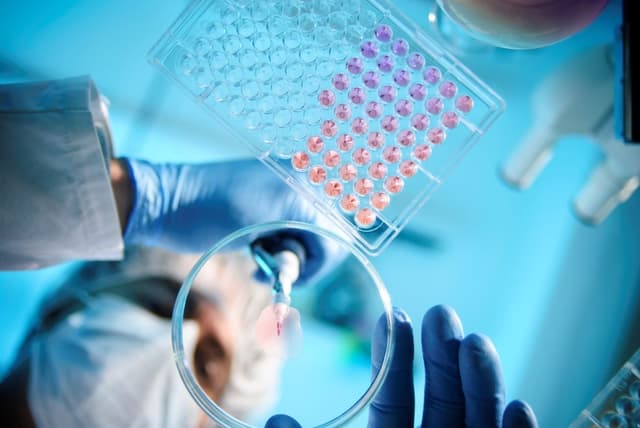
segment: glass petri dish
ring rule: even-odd
[[[209,418],[222,426],[233,428],[263,427],[267,419],[273,414],[288,414],[305,426],[328,428],[342,426],[356,418],[375,396],[386,377],[394,347],[393,338],[394,325],[390,297],[379,276],[365,256],[349,242],[333,233],[309,224],[294,222],[271,222],[244,228],[229,235],[217,243],[198,260],[182,285],[177,297],[172,316],[172,347],[179,374],[190,395]],[[257,258],[252,244],[273,236],[308,237],[326,242],[332,249],[331,254],[347,254],[337,262],[309,278],[305,278],[303,263],[301,281],[294,281],[290,294],[291,310],[299,315],[294,321],[304,334],[304,339],[286,342],[287,351],[260,340],[257,325],[276,294]],[[372,336],[375,325],[381,316],[386,322],[387,330],[385,354],[378,370],[372,368],[368,341]],[[194,346],[185,346],[182,323],[191,316],[200,324],[199,343]],[[218,344],[213,346],[202,332],[212,328]],[[201,306],[216,309],[209,312],[199,310]],[[259,409],[247,408],[246,403],[255,404]],[[200,353],[200,342],[209,344]]]

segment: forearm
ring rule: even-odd
[[[116,204],[120,227],[123,234],[125,231],[132,208],[133,204],[134,192],[132,183],[128,170],[123,161],[116,159],[112,159],[110,162],[110,178]]]

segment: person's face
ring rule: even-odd
[[[251,259],[230,255],[220,255],[212,260],[203,273],[199,281],[189,293],[192,300],[192,317],[199,325],[199,334],[194,354],[194,370],[199,384],[214,402],[218,402],[230,379],[234,348],[234,339],[245,333],[242,329],[247,328],[245,322],[247,298],[256,293],[253,276],[256,267]],[[265,286],[262,294],[270,295],[269,289]]]
[[[200,387],[214,401],[228,412],[245,412],[250,410],[238,405],[238,394],[263,388],[266,394],[275,394],[275,387],[266,387],[262,384],[248,384],[245,378],[248,365],[260,371],[276,372],[280,366],[273,359],[267,358],[256,343],[252,333],[261,310],[272,302],[271,289],[264,284],[256,282],[254,275],[257,268],[253,259],[244,254],[229,253],[216,256],[201,270],[189,294],[184,316],[198,322],[199,330],[193,358],[193,372]],[[230,385],[235,383],[235,376],[239,376],[240,388],[234,388],[230,396],[225,393]]]
[[[195,349],[193,362],[196,377],[200,385],[210,398],[215,401],[219,399],[229,381],[233,349],[232,333],[230,324],[222,311],[213,303],[202,299],[195,307],[194,318],[199,327],[199,333]]]

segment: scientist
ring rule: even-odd
[[[179,253],[200,253],[230,233],[250,224],[280,219],[298,220],[322,226],[323,219],[279,178],[255,159],[198,165],[155,164],[131,159],[112,159],[110,128],[106,103],[89,77],[81,77],[55,81],[0,85],[0,237],[0,270],[35,269],[70,260],[111,260],[123,258],[124,244],[153,246]],[[161,322],[137,299],[123,299],[112,291],[123,284],[138,298],[148,283],[157,284],[153,291],[158,293],[167,276],[174,282],[183,280],[189,270],[171,268],[181,260],[177,255],[157,263],[158,257],[123,263],[117,274],[87,282],[72,277],[71,298],[59,308],[45,308],[42,316],[48,327],[33,332],[9,378],[2,383],[3,408],[0,420],[14,426],[62,427],[125,426],[127,421],[139,421],[141,427],[184,426],[183,421],[192,420],[194,404],[178,378],[171,356],[168,321]],[[195,314],[199,327],[191,337],[198,375],[212,397],[220,398],[230,412],[240,416],[251,406],[258,408],[263,398],[277,395],[255,389],[276,383],[260,379],[279,371],[261,367],[266,359],[248,344],[231,346],[240,321],[236,319],[256,296],[248,298],[242,287],[225,286],[231,279],[216,278],[218,286],[213,301],[201,299]],[[304,247],[305,259],[300,278],[307,281],[341,259],[341,255],[325,239],[302,232],[293,237]],[[86,288],[95,282],[108,290],[86,300]],[[252,275],[245,262],[236,257],[229,267]],[[260,375],[249,381],[237,369],[249,366]],[[147,274],[148,278],[130,278],[133,265]],[[221,298],[219,287],[234,291],[232,297]],[[50,315],[61,311],[63,316],[53,321]],[[243,391],[243,385],[253,386],[252,392]],[[174,306],[171,299],[164,302],[165,308]],[[270,290],[264,286],[265,297],[270,297]]]
[[[110,159],[110,135],[106,105],[89,78],[78,78],[55,82],[0,86],[0,189],[2,197],[0,208],[0,269],[32,269],[72,259],[112,260],[122,256],[124,243],[152,245],[176,251],[201,251],[226,234],[248,224],[279,219],[294,219],[314,223],[320,222],[313,209],[302,202],[278,179],[257,162],[248,161],[201,165],[156,165],[143,161]],[[531,409],[522,401],[513,401],[505,407],[505,395],[499,358],[490,339],[476,334],[464,335],[461,322],[451,307],[437,306],[426,312],[422,324],[422,344],[426,376],[422,427],[536,427],[537,423]],[[608,0],[437,0],[452,19],[482,39],[496,45],[513,48],[529,48],[547,45],[567,37],[583,28],[599,14]],[[369,427],[401,428],[414,426],[413,337],[410,319],[400,310],[396,310],[396,350],[389,375],[371,406]],[[312,256],[302,273],[309,276],[317,272],[332,255],[312,238],[304,236],[303,245]],[[379,364],[383,354],[386,323],[378,323],[372,346],[374,365]],[[288,415],[276,415],[266,425],[272,428],[299,427],[298,423]]]
[[[0,382],[0,422],[12,428],[150,427],[204,428],[212,425],[184,387],[176,369],[171,346],[171,314],[180,284],[199,257],[195,255],[178,254],[151,247],[129,247],[122,262],[91,262],[84,265],[43,303],[38,320],[22,346],[16,363],[7,377]],[[229,413],[238,418],[245,419],[263,410],[276,399],[282,361],[278,356],[264,352],[257,342],[244,333],[252,328],[262,308],[271,303],[271,290],[255,280],[255,263],[245,251],[220,254],[212,258],[195,280],[187,305],[183,327],[185,355],[200,384],[210,397]]]
[[[89,78],[76,78],[57,81],[0,86],[0,187],[4,201],[0,209],[0,228],[3,238],[0,248],[0,269],[33,269],[73,259],[113,260],[122,257],[124,243],[154,246],[178,252],[200,252],[225,235],[249,224],[280,219],[299,220],[317,224],[323,221],[314,210],[256,160],[197,165],[160,165],[129,159],[112,160],[108,114],[105,102]],[[423,322],[422,338],[427,378],[423,426],[536,427],[533,411],[523,402],[514,401],[504,410],[504,390],[498,354],[488,338],[474,334],[463,338],[462,324],[453,310],[439,305],[427,313]],[[101,357],[101,371],[89,366],[72,377],[86,387],[93,384],[108,397],[111,388],[122,387],[127,376],[119,374],[120,385],[107,383],[114,362],[92,347],[102,342],[86,340],[85,330],[95,332],[107,319],[125,319],[153,329],[139,311],[115,297],[101,297],[83,309],[84,317],[67,317],[56,330],[61,336],[45,335],[49,342],[33,341],[41,352],[30,372],[28,393],[36,412],[27,407],[27,420],[36,415],[37,426],[57,426],[55,416],[81,425],[92,420],[93,405],[89,402],[68,414],[68,397],[78,397],[65,377],[64,366],[73,360],[66,349],[52,346],[59,342]],[[398,324],[396,346],[391,372],[371,407],[370,427],[413,427],[414,397],[412,373],[413,343],[410,321],[399,309],[394,313]],[[307,253],[307,263],[303,266],[302,279],[311,277],[339,257],[329,245],[312,236],[298,236]],[[150,389],[160,396],[149,398],[150,407],[136,406],[142,426],[154,426],[153,409],[177,393],[168,382]],[[373,364],[379,364],[384,352],[385,323],[379,323],[373,343]],[[212,386],[211,395],[222,394],[231,378],[227,362],[216,372],[223,383]],[[269,427],[298,426],[292,418],[280,414],[269,421]],[[132,376],[131,388],[154,377]],[[123,336],[116,326],[105,330],[111,339]],[[162,423],[170,426],[181,417],[179,411]],[[61,364],[54,368],[45,364],[52,361]]]

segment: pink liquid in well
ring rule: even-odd
[[[426,96],[427,92],[427,88],[422,84],[418,83],[414,83],[409,89],[409,93],[412,98],[419,101],[424,99]]]
[[[434,115],[440,114],[444,108],[444,104],[442,100],[441,99],[436,97],[433,97],[428,99],[425,103],[425,107],[428,112]]]
[[[421,54],[417,53],[411,53],[407,58],[407,65],[414,70],[420,70],[425,64],[425,59]]]
[[[441,119],[441,123],[446,127],[450,129],[452,129],[458,126],[459,121],[459,117],[457,113],[453,112],[446,112],[442,115]]]
[[[307,148],[310,152],[314,153],[318,153],[321,152],[324,146],[324,142],[323,141],[320,137],[316,136],[311,136],[307,141]]]
[[[473,100],[470,96],[466,95],[462,95],[456,99],[455,105],[456,107],[460,112],[467,113],[471,111],[474,105],[474,101]]]
[[[351,127],[352,131],[357,135],[361,135],[367,132],[368,128],[368,123],[365,119],[361,118],[358,117],[353,120]]]
[[[361,54],[365,57],[370,59],[376,57],[378,53],[378,47],[375,42],[371,41],[365,41],[361,44],[360,48]]]
[[[339,181],[335,180],[329,180],[325,185],[324,189],[326,194],[330,197],[335,198],[341,195],[343,188],[342,184]]]
[[[387,102],[391,102],[396,98],[397,94],[397,90],[395,87],[388,85],[383,85],[378,91],[379,96],[383,101]]]
[[[318,166],[314,166],[310,168],[309,173],[309,181],[315,184],[320,184],[326,180],[327,175],[326,170],[322,167]]]
[[[336,107],[334,112],[337,119],[343,121],[348,120],[351,116],[351,109],[348,105],[344,104],[338,104]]]
[[[370,176],[375,179],[377,180],[381,179],[385,177],[388,171],[387,167],[384,163],[380,162],[375,162],[369,167],[368,171]]]
[[[404,186],[404,181],[401,177],[395,176],[393,176],[386,179],[385,184],[385,188],[391,193],[397,193],[401,192]]]
[[[318,99],[321,105],[328,107],[334,104],[335,100],[335,95],[332,91],[328,90],[323,90],[318,94]]]
[[[393,78],[394,82],[400,86],[406,86],[410,83],[411,77],[410,73],[406,70],[405,70],[399,69],[401,70],[396,70],[393,75]]]
[[[355,216],[355,220],[357,225],[361,227],[369,227],[373,225],[376,219],[376,214],[369,208],[363,208],[358,211]]]
[[[369,151],[363,148],[358,148],[352,153],[352,158],[355,164],[358,165],[362,166],[368,164],[371,158],[371,155]]]
[[[348,96],[352,103],[357,104],[357,105],[361,104],[365,101],[366,97],[364,90],[361,88],[357,87],[352,89],[351,90]]]
[[[401,150],[397,147],[388,147],[384,149],[383,154],[383,159],[390,163],[394,163],[398,162],[401,158],[402,154]]]
[[[350,164],[346,164],[342,166],[341,166],[339,170],[339,174],[342,180],[347,181],[347,182],[352,180],[356,177],[358,172],[357,171],[356,167]]]
[[[378,69],[383,72],[386,73],[390,72],[393,69],[394,65],[394,61],[392,57],[388,55],[381,55],[378,59],[377,61]]]
[[[397,130],[399,125],[399,121],[397,117],[389,115],[386,115],[381,121],[381,126],[385,131],[389,132],[393,132]]]
[[[348,88],[350,82],[349,78],[346,74],[340,73],[338,73],[333,77],[332,82],[334,87],[338,90],[344,90]]]
[[[351,194],[344,195],[340,202],[340,205],[343,210],[347,212],[352,212],[356,210],[359,206],[359,200],[356,196]]]
[[[426,82],[431,85],[435,84],[441,79],[442,75],[439,69],[435,67],[427,67],[423,72],[423,77],[425,81]]]
[[[383,192],[377,192],[372,195],[370,202],[373,207],[379,210],[383,210],[389,205],[390,201],[390,197],[387,193]]]
[[[429,130],[427,134],[427,138],[430,142],[434,144],[438,144],[442,143],[445,139],[446,138],[446,134],[443,129],[438,128],[434,128]]]
[[[332,120],[325,120],[322,125],[321,128],[322,134],[328,137],[332,137],[336,135],[338,128],[337,124]]]
[[[326,152],[325,152],[323,156],[323,160],[325,165],[328,167],[332,168],[338,165],[339,165],[341,159],[339,154],[335,151],[334,150],[330,150]]]
[[[353,137],[347,134],[342,134],[338,137],[337,142],[337,144],[338,148],[342,151],[350,151],[353,146]]]
[[[432,151],[431,146],[430,146],[426,144],[420,144],[415,147],[413,151],[413,155],[416,159],[420,161],[424,161],[428,159],[431,155]]]
[[[372,102],[367,103],[365,107],[365,110],[367,114],[370,118],[375,118],[373,119],[380,117],[382,113],[382,106],[378,103],[374,101],[370,101]]]
[[[380,82],[380,77],[376,72],[372,71],[368,71],[363,74],[363,81],[364,85],[371,89],[376,88],[377,88]]]
[[[378,26],[377,26],[374,32],[375,35],[378,40],[385,43],[390,41],[393,35],[393,31],[392,30],[388,25],[382,24]]]
[[[399,167],[399,173],[405,177],[411,177],[415,175],[417,171],[417,164],[411,160],[407,160],[407,161],[402,162]]]
[[[412,117],[411,122],[412,126],[417,130],[422,131],[428,128],[430,121],[428,116],[424,114],[420,113]]]
[[[404,116],[405,117],[410,115],[413,111],[413,105],[410,101],[406,100],[399,100],[395,105],[395,110],[400,116]]]
[[[349,72],[353,74],[359,74],[363,71],[364,65],[363,61],[359,58],[355,57],[348,59],[346,65]]]
[[[439,87],[439,91],[442,96],[446,98],[451,98],[455,96],[457,92],[457,88],[456,84],[450,81],[444,81]]]
[[[411,131],[407,130],[403,130],[398,133],[396,138],[397,142],[403,146],[407,147],[412,145],[415,141],[416,137],[414,133]]]
[[[383,134],[379,132],[373,132],[368,135],[367,139],[367,143],[370,148],[374,149],[378,149],[384,146],[385,138]]]
[[[310,158],[308,154],[304,152],[298,152],[293,155],[291,159],[292,165],[296,170],[301,171],[306,170],[310,162]]]
[[[393,42],[391,46],[391,50],[394,54],[398,56],[402,56],[406,55],[409,49],[409,45],[407,41],[403,39],[398,39]]]
[[[366,178],[359,178],[354,184],[354,189],[356,193],[362,196],[368,195],[372,190],[373,188],[373,182],[370,180]]]

